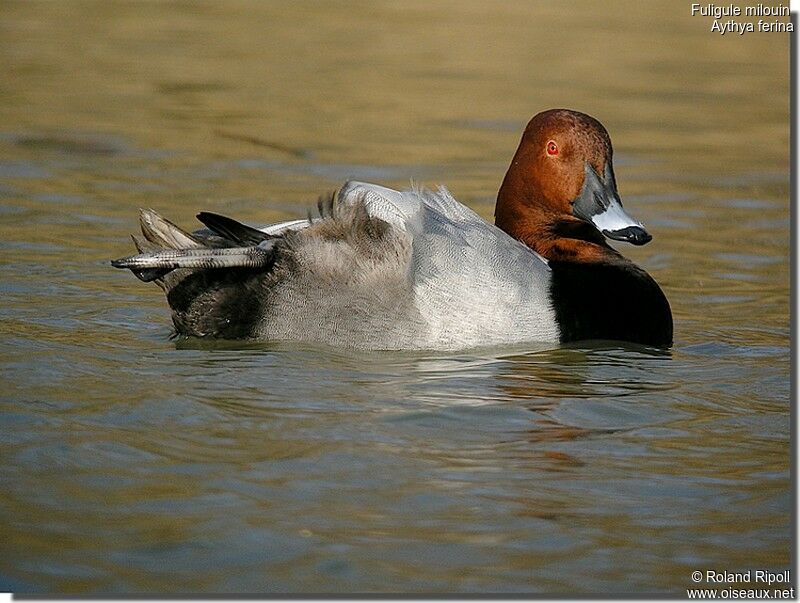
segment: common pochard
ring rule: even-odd
[[[319,203],[319,216],[256,228],[205,211],[197,216],[208,229],[187,233],[149,209],[139,215],[144,238],[133,236],[139,254],[111,262],[114,267],[131,269],[141,280],[157,282],[166,293],[177,334],[203,337],[317,341],[339,346],[373,349],[452,349],[525,342],[563,342],[595,339],[628,341],[657,346],[671,345],[673,330],[670,304],[653,278],[611,247],[605,238],[641,245],[652,240],[642,224],[625,213],[615,185],[610,137],[600,121],[577,111],[558,109],[541,112],[529,122],[500,189],[493,226],[453,198],[443,186],[434,192],[418,188],[402,191],[351,181]]]

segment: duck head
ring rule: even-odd
[[[608,132],[600,122],[589,115],[565,109],[554,109],[537,114],[528,124],[499,192],[495,214],[497,226],[550,259],[575,259],[579,261],[597,261],[608,255],[619,256],[606,242],[605,238],[642,245],[653,239],[641,224],[625,212],[617,190],[612,163],[613,150]]]

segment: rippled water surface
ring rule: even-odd
[[[679,2],[561,3],[34,3],[0,3],[0,371],[0,585],[20,592],[392,592],[667,593],[682,597],[693,570],[785,569],[790,561],[788,38],[770,33],[720,37]],[[152,207],[187,227],[201,208],[257,223],[302,216],[318,195],[351,176],[394,186],[446,183],[457,197],[491,220],[494,197],[527,118],[554,105],[591,112],[607,125],[615,144],[617,177],[626,206],[656,237],[647,247],[621,249],[655,276],[672,302],[676,343],[669,352],[618,344],[481,349],[456,353],[361,353],[308,345],[175,342],[161,291],[107,265],[108,260],[128,253],[138,207]]]

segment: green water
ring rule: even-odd
[[[683,598],[693,570],[785,569],[790,563],[788,37],[773,33],[721,37],[680,2],[245,3],[3,2],[0,6],[0,345],[0,586],[20,592],[393,592],[664,593]],[[489,220],[497,190],[526,120],[540,110],[559,106],[586,111],[604,121],[614,141],[617,179],[626,207],[656,238],[644,248],[618,247],[655,276],[672,302],[676,345],[666,354],[623,345],[478,350],[454,354],[352,352],[312,346],[171,341],[169,314],[160,291],[108,266],[107,260],[128,254],[138,207],[152,207],[188,228],[201,208],[257,223],[303,216],[319,195],[351,176],[392,186],[441,183]]]

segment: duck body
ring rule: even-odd
[[[270,268],[177,269],[159,278],[165,289],[177,332],[182,335],[316,341],[333,345],[370,349],[452,349],[527,341],[559,341],[559,333],[548,291],[551,271],[543,258],[453,199],[446,189],[397,191],[366,183],[348,182],[316,219],[278,224],[259,229],[266,235],[276,236]],[[162,249],[176,227],[148,211],[141,220],[146,239]],[[201,241],[208,233],[182,234]],[[231,239],[227,244],[232,248],[238,243]]]
[[[134,237],[139,254],[111,262],[115,267],[131,269],[141,280],[156,282],[165,290],[177,333],[185,336],[310,341],[363,349],[453,349],[527,342],[562,342],[586,339],[619,339],[654,345],[668,345],[673,338],[669,303],[652,277],[608,246],[592,220],[597,187],[614,186],[613,178],[597,176],[603,165],[582,177],[572,203],[581,203],[581,219],[549,207],[538,217],[525,206],[531,202],[516,193],[528,189],[516,179],[513,161],[498,197],[497,226],[488,223],[441,188],[435,192],[415,188],[403,192],[361,182],[349,182],[320,204],[320,217],[254,228],[215,214],[202,213],[198,216],[209,228],[189,234],[150,210],[143,210],[140,221],[144,238]],[[598,219],[611,235],[645,238],[640,224],[601,215]]]

